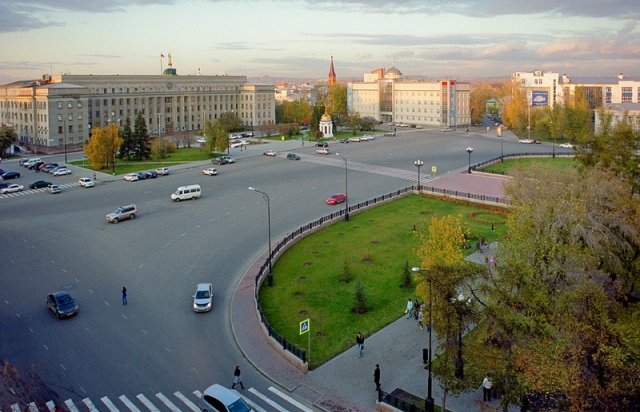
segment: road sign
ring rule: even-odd
[[[433,173],[437,173],[437,166],[433,165],[432,167],[431,165],[431,172]]]
[[[306,320],[301,321],[299,325],[299,334],[301,335],[305,333],[309,332],[310,326],[310,319],[306,319]]]

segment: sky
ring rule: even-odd
[[[0,5],[0,84],[21,80],[38,79],[45,73],[148,75],[159,74],[166,65],[169,52],[179,75],[241,75],[267,78],[326,78],[332,55],[338,81],[362,80],[363,74],[378,68],[396,67],[405,75],[437,79],[446,78],[470,80],[486,77],[506,77],[517,71],[545,70],[573,76],[614,76],[621,72],[627,77],[640,79],[640,0],[335,0],[1,0]]]

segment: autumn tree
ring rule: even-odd
[[[347,98],[347,86],[339,83],[332,86],[328,88],[328,94],[326,102],[327,108],[327,112],[333,117],[342,117],[346,119],[348,117]]]
[[[206,121],[204,133],[207,138],[206,143],[202,147],[207,153],[218,152],[225,152],[229,146],[229,141],[228,132],[219,120],[214,121]]]
[[[300,99],[290,102],[287,101],[283,102],[283,115],[280,123],[295,123],[299,125],[303,124],[307,124],[310,122],[312,113],[312,108],[306,99]]]
[[[472,122],[475,123],[480,122],[480,120],[486,113],[486,104],[488,100],[493,98],[498,99],[498,94],[495,88],[488,83],[481,82],[473,85],[470,95],[470,106],[473,110],[472,117]]]
[[[97,127],[92,130],[92,134],[84,148],[84,152],[87,158],[94,168],[100,170],[114,167],[115,156],[123,141],[119,133],[119,129],[117,125],[112,123],[105,127]]]
[[[563,111],[564,123],[562,131],[563,135],[571,142],[579,142],[588,139],[592,135],[591,124],[592,112],[588,105],[587,98],[579,88],[573,97],[568,99],[563,106]]]
[[[6,126],[1,124],[0,129],[0,154],[4,153],[9,147],[17,141],[17,134],[15,128]]]
[[[506,96],[503,103],[502,116],[503,121],[518,135],[523,135],[527,133],[527,128],[529,124],[527,103],[528,105],[526,90],[517,82],[513,80],[506,82],[503,86],[504,92]]]
[[[347,122],[349,127],[352,131],[352,134],[355,135],[359,131],[361,123],[361,119],[360,114],[359,112],[350,112],[347,118]]]
[[[227,134],[230,132],[238,131],[242,130],[242,125],[240,119],[237,114],[238,113],[232,112],[225,112],[220,114],[218,121],[220,125],[225,130]]]
[[[125,123],[123,127],[120,131],[120,134],[124,142],[120,145],[118,158],[125,159],[129,160],[135,158],[134,149],[135,143],[131,126],[131,121],[129,117],[125,118]]]

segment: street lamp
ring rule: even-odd
[[[347,159],[342,155],[338,153],[335,154],[340,157],[344,160],[345,168],[345,197],[346,195],[345,204],[345,221],[349,221],[349,210],[348,203],[349,199],[348,190],[348,174]]]
[[[423,166],[424,162],[420,160],[416,160],[414,163],[418,170],[418,193],[420,190],[420,168]]]
[[[429,274],[429,325],[428,329],[429,333],[428,361],[428,388],[427,397],[425,400],[425,412],[434,412],[434,399],[432,395],[432,368],[431,364],[432,358],[432,331],[433,327],[432,322],[432,279]],[[416,267],[412,267],[412,272],[417,273],[423,272],[420,268]]]
[[[268,194],[253,187],[248,187],[249,190],[254,191],[259,193],[263,196],[266,201],[267,205],[268,219],[268,257],[269,271],[267,277],[267,285],[272,288],[273,284],[272,263],[271,238],[271,234],[270,211],[270,200]]]
[[[504,151],[503,147],[504,141],[504,135],[502,132],[500,136],[501,138],[501,158],[500,156],[501,162],[504,162]]]
[[[466,150],[468,154],[468,174],[471,174],[471,154],[473,151],[474,150],[473,147],[467,147]]]
[[[463,308],[467,307],[471,302],[471,298],[466,298],[462,293],[456,298],[451,298],[452,304],[458,305],[459,328],[458,333],[458,350],[457,355],[455,361],[455,377],[459,379],[464,379],[464,363],[462,353],[462,336],[463,324],[462,326],[463,318]]]

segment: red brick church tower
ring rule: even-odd
[[[330,87],[335,85],[336,81],[336,76],[333,63],[333,56],[331,56],[331,60],[329,72],[328,77],[328,86]]]

